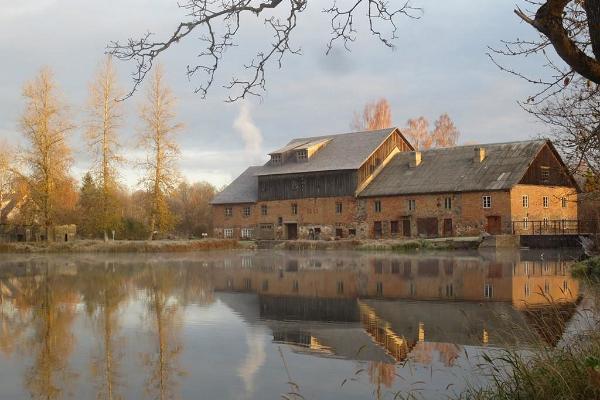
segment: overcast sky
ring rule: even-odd
[[[295,137],[348,132],[353,115],[368,102],[385,96],[391,104],[394,124],[402,128],[410,117],[424,116],[432,122],[442,113],[448,112],[461,132],[460,142],[494,142],[526,139],[544,134],[545,127],[536,122],[515,103],[533,92],[531,86],[498,70],[486,56],[487,46],[498,46],[502,39],[534,37],[534,33],[513,14],[514,2],[491,0],[413,1],[425,10],[420,20],[401,18],[395,50],[390,50],[368,34],[364,19],[358,19],[359,39],[351,45],[351,53],[337,47],[328,57],[324,54],[329,32],[328,19],[320,11],[330,0],[310,1],[308,10],[300,16],[292,42],[302,49],[303,56],[289,56],[281,69],[271,68],[267,77],[267,91],[261,99],[253,98],[233,104],[224,103],[228,93],[220,87],[233,75],[244,76],[243,64],[248,62],[254,53],[267,48],[269,42],[262,19],[250,18],[244,21],[239,47],[227,53],[213,89],[205,100],[193,92],[198,82],[189,82],[185,75],[185,66],[193,63],[202,46],[196,35],[163,54],[162,61],[170,84],[178,98],[178,118],[186,126],[179,136],[182,152],[180,168],[188,181],[206,180],[218,186],[228,183],[248,165],[264,162],[266,153]],[[175,0],[0,0],[0,137],[16,143],[21,142],[18,121],[24,106],[21,90],[24,83],[35,75],[42,66],[51,66],[76,123],[83,121],[88,86],[110,40],[123,40],[151,31],[160,36],[171,31],[182,14]],[[136,115],[142,96],[139,92],[125,103],[127,121],[122,132],[125,154],[132,160],[141,155],[135,148],[135,138],[140,126]],[[70,138],[75,150],[74,176],[80,177],[90,166],[82,138],[83,129],[78,129]],[[131,64],[117,62],[122,87],[130,89]],[[135,167],[129,165],[122,168],[123,181],[132,187],[137,182]],[[542,65],[528,60],[509,60],[513,66],[530,71]]]

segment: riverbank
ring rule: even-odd
[[[284,241],[273,243],[271,248],[285,250],[348,250],[371,251],[401,251],[440,250],[462,250],[477,249],[481,242],[481,237],[455,237],[451,238],[417,239],[402,239],[356,240],[317,241],[311,240]],[[259,244],[259,248],[267,243]]]
[[[255,247],[254,242],[241,241],[222,239],[204,239],[200,240],[167,240],[145,241],[117,241],[87,240],[78,240],[70,242],[49,243],[47,242],[28,242],[0,243],[0,253],[149,253],[172,252],[184,252],[214,250],[241,249],[250,249]]]

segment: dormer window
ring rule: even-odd
[[[282,163],[282,155],[280,154],[272,154],[271,157],[271,163],[275,165],[278,165]]]
[[[550,174],[550,168],[545,166],[542,166],[541,169],[541,179],[542,183],[547,183],[549,182]]]
[[[306,161],[308,157],[308,153],[307,149],[299,149],[301,150],[297,150],[296,154],[297,156],[297,160],[300,161]]]

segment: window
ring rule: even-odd
[[[523,208],[528,208],[529,204],[528,197],[528,195],[523,195],[522,198],[522,202]]]
[[[227,217],[231,217],[233,213],[231,207],[226,207],[225,210],[225,216]]]
[[[341,228],[336,228],[335,231],[335,236],[339,238],[342,238],[343,236],[343,229]]]
[[[542,166],[541,169],[541,175],[540,173],[541,180],[543,183],[547,183],[549,181],[550,175],[550,168],[545,166]]]
[[[484,286],[484,297],[489,299],[493,297],[493,288],[492,284],[488,283],[487,282]]]
[[[567,208],[567,198],[562,196],[561,201],[562,208]]]
[[[282,162],[282,155],[280,154],[272,154],[271,157],[271,163],[274,164],[281,164]]]
[[[343,294],[344,292],[344,285],[343,281],[338,281],[337,284],[337,294]]]
[[[341,214],[343,209],[342,203],[340,202],[336,202],[336,212],[337,214]]]
[[[374,208],[375,212],[381,212],[382,207],[381,206],[381,201],[379,200],[375,200],[374,204]]]
[[[267,280],[263,280],[262,285],[262,291],[268,291],[269,287],[269,281]]]
[[[483,195],[485,196],[482,196],[482,202],[483,208],[487,209],[491,208],[491,196],[487,195]]]
[[[298,205],[295,203],[294,202],[291,206],[291,212],[293,215],[297,215],[298,213]]]
[[[253,228],[242,228],[241,231],[241,237],[244,238],[252,238],[253,236]]]
[[[247,206],[243,208],[243,216],[248,217],[251,215],[251,208],[248,206]]]
[[[383,296],[383,283],[381,282],[377,282],[376,284],[376,288],[377,296]]]
[[[548,208],[549,206],[549,197],[547,196],[543,196],[543,206],[544,208]]]
[[[251,283],[251,279],[249,278],[244,278],[244,287],[246,290],[250,290],[252,286]]]
[[[452,297],[453,295],[453,284],[451,283],[447,285],[446,286],[446,297]]]
[[[266,215],[268,214],[268,206],[266,205],[261,205],[261,215],[265,216]]]
[[[408,206],[408,210],[411,211],[415,210],[416,208],[416,200],[412,199],[408,199],[410,200],[407,200]]]
[[[529,276],[529,263],[530,262],[526,261],[524,263],[524,271],[525,275]]]
[[[452,198],[450,197],[445,197],[444,202],[444,208],[449,210],[452,209]]]
[[[283,219],[282,217],[278,217],[278,225],[281,226],[283,225]]]
[[[227,238],[232,238],[233,236],[233,229],[231,228],[225,228],[223,231],[224,237]]]
[[[352,228],[351,227],[348,231],[349,236],[356,236],[356,229]]]
[[[302,149],[297,151],[297,160],[299,161],[303,161],[307,159],[308,158],[307,154],[307,150],[306,149]]]
[[[524,229],[528,229],[528,218],[526,215],[523,219],[523,225]]]
[[[292,286],[292,291],[294,292],[298,292],[299,290],[299,284],[297,280],[294,280]]]
[[[547,217],[544,217],[543,220],[543,226],[546,227],[548,226],[549,221]]]
[[[399,225],[398,221],[390,221],[390,230],[391,234],[398,234],[399,232]]]
[[[530,287],[528,283],[525,283],[524,289],[524,293],[525,297],[529,297],[531,293]]]

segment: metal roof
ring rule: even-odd
[[[272,165],[268,162],[257,175],[266,175],[287,174],[336,170],[347,170],[358,169],[366,160],[396,128],[390,128],[382,130],[369,131],[293,139],[284,147],[269,154],[279,153],[311,143],[316,143],[330,139],[328,143],[307,160],[302,162],[290,160],[280,165]]]
[[[257,173],[264,167],[258,166],[252,166],[247,169],[230,184],[213,198],[210,204],[228,204],[253,203],[257,201],[258,197],[258,180]]]
[[[426,150],[421,152],[421,164],[414,168],[409,168],[409,161],[415,153],[409,152],[399,153],[388,164],[359,195],[359,197],[413,194],[498,190],[508,190],[519,182],[543,146],[550,142],[543,140],[531,140],[518,142],[473,145]],[[485,148],[485,159],[479,163],[474,161],[475,148]]]

